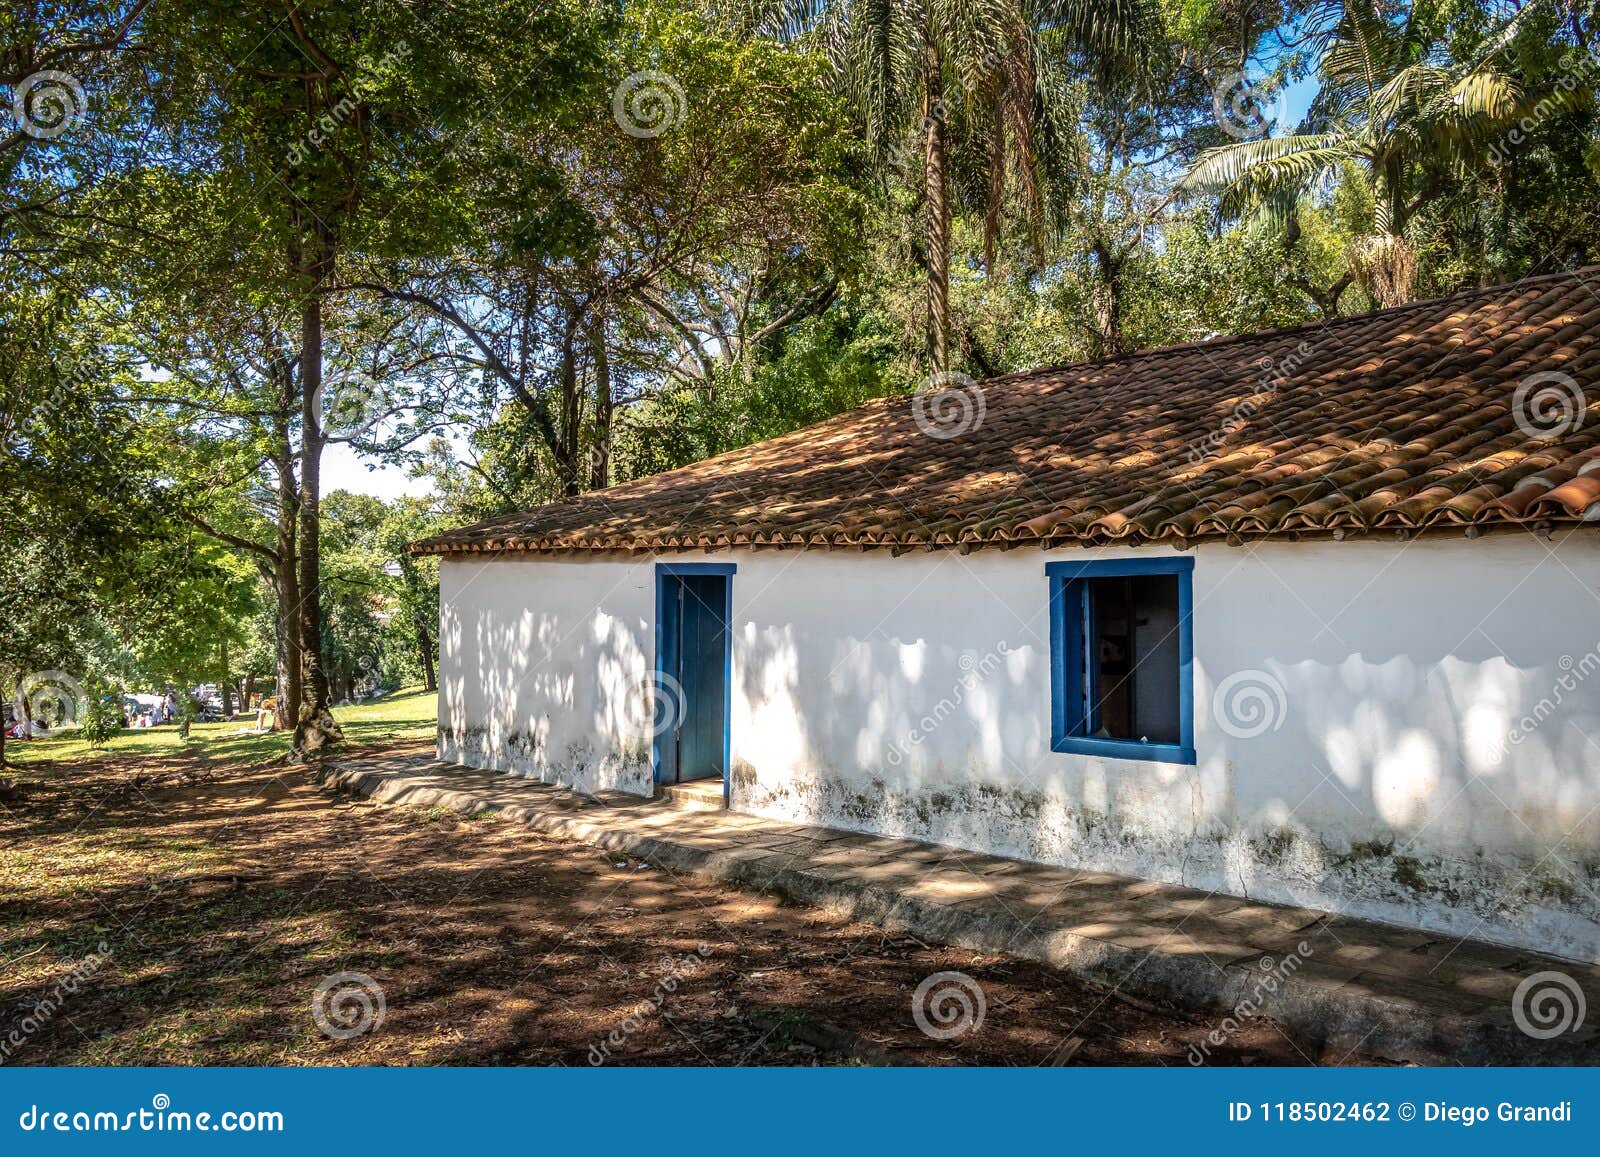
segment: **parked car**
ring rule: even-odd
[[[219,686],[208,683],[196,687],[192,694],[199,708],[201,722],[213,722],[224,721],[227,717],[224,712],[224,706]]]

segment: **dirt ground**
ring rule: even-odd
[[[417,1064],[458,1065],[1183,1064],[1218,1022],[1127,1000],[1038,964],[933,945],[537,834],[515,823],[334,798],[302,767],[227,764],[193,756],[32,766],[14,788],[0,787],[0,1064]],[[1210,1064],[1306,1064],[1309,1058],[1263,1017],[1211,1050]],[[939,972],[964,972],[981,989],[982,1022],[971,1028],[977,991],[933,988],[929,1025],[970,1029],[942,1040],[923,1033],[912,1014],[917,986]]]

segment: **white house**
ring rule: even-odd
[[[413,548],[442,556],[440,757],[582,788],[650,794],[661,785],[708,778],[734,810],[1166,881],[1600,960],[1600,541],[1585,523],[1600,518],[1600,414],[1587,406],[1599,369],[1600,269],[1587,269],[1346,319],[884,398],[801,431],[671,472],[438,536]]]

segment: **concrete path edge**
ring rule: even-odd
[[[1416,1064],[1592,1064],[1594,1043],[1590,1032],[1540,1042],[1519,1031],[1508,1010],[1503,1018],[1450,1016],[1416,1006],[1401,995],[1342,985],[1312,976],[1287,975],[1266,995],[1248,966],[1230,966],[1220,971],[1192,955],[1120,945],[1066,931],[1037,928],[997,907],[934,904],[891,888],[796,867],[771,867],[766,849],[751,847],[707,851],[664,838],[607,827],[603,813],[584,820],[519,806],[490,806],[477,794],[420,784],[404,773],[373,771],[351,764],[328,763],[317,776],[324,786],[389,805],[442,808],[471,817],[487,811],[547,834],[634,857],[669,870],[703,876],[743,888],[774,893],[842,917],[912,934],[922,940],[1045,963],[1098,986],[1216,1016],[1218,1030],[1246,999],[1256,1003],[1254,1013],[1267,1014],[1315,1056],[1334,1061],[1351,1051]]]

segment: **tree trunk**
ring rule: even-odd
[[[563,476],[564,492],[568,497],[581,494],[583,482],[580,467],[581,425],[582,400],[578,388],[576,348],[577,311],[575,307],[568,312],[563,334],[560,376],[560,408],[561,418],[559,467]]]
[[[589,326],[588,338],[595,378],[595,441],[591,466],[591,488],[603,490],[609,483],[609,461],[613,412],[612,388],[606,339],[606,328],[603,319],[596,318]]]
[[[301,315],[301,407],[302,425],[299,524],[299,609],[302,680],[300,709],[296,721],[293,749],[299,754],[313,753],[344,739],[340,727],[331,714],[330,688],[322,654],[322,611],[320,597],[320,462],[325,442],[322,427],[323,289],[334,272],[330,240],[319,227],[313,231],[316,250],[301,268],[305,274]]]
[[[922,52],[927,254],[927,355],[931,374],[945,373],[949,367],[949,281],[951,221],[947,166],[947,144],[942,63],[938,50],[926,36]]]
[[[1125,352],[1122,317],[1122,262],[1102,248],[1096,247],[1098,274],[1093,290],[1093,303],[1096,333],[1094,355],[1101,357],[1117,356]]]
[[[983,234],[985,277],[992,278],[995,274],[1000,236],[1003,222],[1006,176],[1005,98],[1002,92],[994,102],[993,120],[990,126],[990,150]]]
[[[218,693],[224,722],[234,717],[234,688],[232,684],[230,672],[230,654],[225,640],[219,646]]]
[[[277,599],[277,690],[275,698],[274,725],[277,730],[294,730],[298,719],[301,696],[301,669],[298,614],[298,580],[293,574],[295,563],[291,560],[282,569],[292,572],[275,583]]]
[[[1406,222],[1406,206],[1401,172],[1397,162],[1389,161],[1379,170],[1374,190],[1374,234],[1356,238],[1349,252],[1350,267],[1356,278],[1381,308],[1392,308],[1410,301],[1416,274],[1416,255],[1404,237]]]
[[[296,398],[291,369],[280,363],[280,405],[276,426],[276,467],[279,477],[275,568],[273,582],[276,596],[277,670],[274,723],[277,730],[292,730],[297,726],[302,699],[302,655],[299,608],[298,545],[299,494],[295,479],[288,416]]]
[[[9,731],[16,723],[21,711],[13,711],[10,722],[6,721],[5,711],[0,710],[0,771],[10,766],[6,761],[5,746]],[[5,668],[0,666],[0,679],[4,678]],[[15,707],[15,698],[11,703]]]
[[[438,688],[437,677],[433,652],[433,643],[429,625],[419,618],[417,629],[419,648],[424,681],[424,691],[431,693],[436,692]]]

